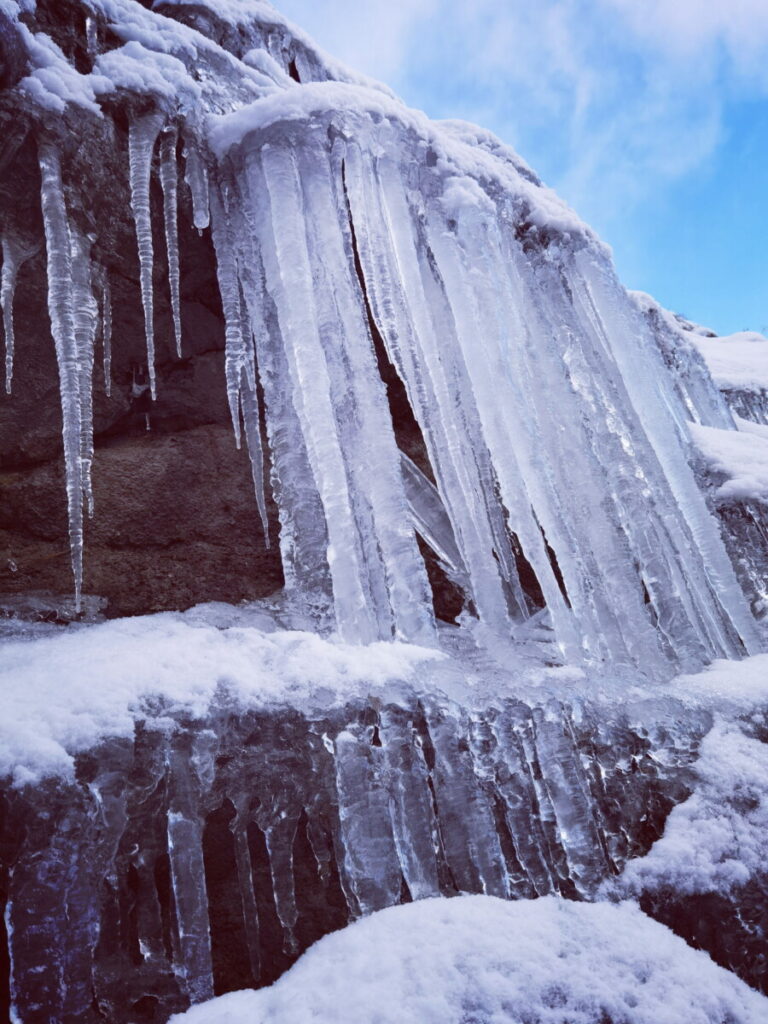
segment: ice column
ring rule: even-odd
[[[101,323],[103,358],[103,373],[104,389],[107,396],[111,396],[112,324],[112,309],[111,288],[108,269],[104,266],[101,278]]]
[[[129,171],[131,195],[131,203],[137,238],[140,267],[141,290],[144,313],[148,371],[152,398],[156,398],[156,377],[155,372],[153,271],[154,257],[150,202],[150,179],[154,147],[164,121],[163,115],[159,113],[149,113],[134,118],[129,125]]]

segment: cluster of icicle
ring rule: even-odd
[[[91,259],[92,239],[84,235],[68,211],[59,153],[55,144],[44,139],[39,142],[41,200],[47,257],[48,306],[59,371],[70,541],[76,608],[80,610],[83,580],[84,514],[94,515],[91,470],[94,452],[93,429],[93,373],[96,342],[102,338],[104,391],[111,394],[112,326],[111,292],[108,271]],[[159,174],[164,201],[164,220],[172,317],[177,356],[182,355],[178,213],[177,127],[167,124],[164,115],[154,112],[135,117],[129,127],[129,179],[140,266],[140,285],[144,313],[148,372],[152,399],[157,395],[154,334],[153,241],[150,207],[150,184],[155,150],[159,147]],[[240,447],[241,415],[252,460],[254,482],[265,536],[268,541],[255,365],[252,353],[247,369],[243,346],[227,336],[227,380],[236,440]],[[19,269],[37,250],[9,234],[2,238],[3,263],[0,290],[5,338],[5,391],[11,395],[15,344],[13,301]],[[207,170],[192,139],[185,148],[186,178],[192,194],[195,225],[201,230],[209,226]]]
[[[338,627],[347,638],[360,641],[395,635],[424,641],[432,630],[427,582],[412,528],[413,522],[460,579],[478,617],[498,635],[515,636],[535,611],[520,575],[522,564],[535,574],[559,644],[568,658],[640,667],[650,674],[757,647],[754,626],[718,533],[686,461],[685,404],[679,401],[649,331],[632,306],[601,248],[579,243],[529,251],[518,237],[519,213],[504,193],[482,195],[474,181],[452,188],[425,154],[426,147],[389,119],[355,117],[355,131],[328,130],[332,115],[251,132],[225,162],[212,215],[229,335],[255,337],[280,511],[288,579],[311,587],[324,572],[330,576]],[[425,442],[437,489],[398,453],[369,327],[371,317],[407,392]]]
[[[236,441],[245,433],[265,538],[267,534],[259,398],[262,390],[287,588],[315,609],[331,598],[338,632],[353,643],[396,637],[429,644],[435,640],[431,593],[415,533],[428,541],[480,620],[497,636],[516,637],[544,603],[557,641],[567,659],[640,668],[652,675],[757,648],[755,628],[718,533],[686,460],[686,403],[676,391],[650,330],[615,278],[604,251],[585,240],[530,246],[512,197],[469,179],[450,179],[425,156],[426,146],[392,119],[356,116],[354,131],[328,130],[332,112],[247,135],[212,174],[192,134],[185,142],[185,175],[192,194],[195,226],[212,230],[226,329],[226,381]],[[110,310],[108,276],[90,263],[90,244],[68,216],[56,150],[42,142],[40,156],[51,319],[60,371],[72,554],[78,600],[82,583],[83,508],[92,508],[90,469],[93,453],[91,382],[98,319],[103,323],[105,370],[108,387]],[[137,235],[151,393],[155,395],[150,178],[158,147],[174,333],[180,354],[177,133],[157,112],[133,118],[129,141],[131,202]],[[403,384],[424,439],[434,483],[398,450],[372,334],[372,322]],[[11,302],[17,255],[4,259],[2,292],[9,362],[13,348]]]

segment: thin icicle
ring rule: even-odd
[[[112,338],[112,310],[111,289],[107,267],[103,268],[101,302],[102,337],[103,357],[103,373],[104,389],[107,396],[111,397],[111,370],[112,352],[111,348]]]
[[[89,239],[73,226],[70,231],[72,271],[72,294],[75,332],[77,351],[80,404],[81,464],[83,495],[89,516],[93,515],[93,495],[91,479],[91,468],[94,454],[92,381],[94,354],[99,308],[93,293],[93,277],[90,253],[91,244]]]
[[[184,143],[185,181],[190,190],[193,208],[193,223],[199,232],[208,227],[210,223],[208,172],[197,143],[193,137],[185,136]]]
[[[66,476],[70,546],[75,588],[75,602],[78,612],[81,605],[83,544],[83,485],[81,451],[81,432],[80,371],[73,305],[71,244],[69,224],[62,183],[59,153],[52,143],[43,140],[39,144],[39,157],[41,173],[41,202],[47,250],[48,304],[58,364],[63,427],[62,431]]]
[[[263,529],[266,549],[270,547],[269,526],[266,507],[264,477],[264,458],[261,434],[258,398],[256,390],[250,387],[244,371],[243,376],[241,395],[241,402],[244,430],[247,443],[257,504]]]
[[[5,335],[5,389],[7,394],[11,394],[12,386],[14,351],[14,337],[13,304],[15,288],[19,265],[16,255],[16,249],[9,237],[2,237],[2,253],[3,257],[2,274],[0,288],[0,302],[2,306],[3,320]]]
[[[180,296],[179,242],[178,235],[178,190],[177,151],[178,133],[175,127],[162,133],[160,145],[160,177],[164,200],[164,217],[171,305],[177,354],[181,359],[182,351]]]
[[[210,200],[212,216],[212,231],[217,260],[217,273],[225,320],[225,370],[228,400],[237,448],[241,443],[241,419],[245,432],[251,464],[255,493],[264,532],[265,544],[269,548],[268,522],[264,490],[263,453],[256,382],[255,352],[252,329],[238,274],[237,261],[225,190],[212,189]]]
[[[150,203],[150,181],[152,161],[155,144],[163,124],[163,114],[151,113],[132,119],[129,129],[129,168],[132,211],[136,230],[140,267],[141,292],[144,311],[147,359],[152,400],[156,399],[156,377],[155,373],[153,271],[154,255]]]
[[[235,253],[224,199],[217,190],[212,190],[211,199],[213,240],[216,253],[217,273],[225,321],[225,371],[228,401],[236,443],[239,450],[241,442],[240,390],[243,374],[246,370],[249,354],[252,350],[251,341],[243,337],[241,298]]]
[[[11,394],[12,386],[15,342],[13,307],[18,272],[25,261],[37,252],[37,246],[31,247],[25,246],[12,236],[6,234],[2,239],[2,274],[0,278],[0,306],[2,310],[5,339],[5,392]]]

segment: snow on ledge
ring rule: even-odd
[[[231,993],[171,1018],[170,1024],[402,1024],[463,1024],[470,1021],[505,1024],[515,1021],[535,1021],[539,1024],[598,1024],[607,1020],[632,1024],[758,1024],[768,1019],[768,1000],[666,928],[643,914],[635,904],[575,903],[553,897],[508,902],[489,896],[465,896],[452,899],[429,899],[380,911],[317,942],[284,977],[267,989]]]
[[[211,612],[193,614],[168,613],[118,620],[86,628],[64,630],[57,636],[3,642],[0,646],[0,778],[10,774],[17,786],[35,782],[48,775],[72,776],[73,754],[90,748],[106,737],[131,737],[144,699],[158,697],[167,702],[168,709],[203,718],[221,687],[248,707],[276,705],[331,705],[383,691],[406,689],[426,663],[445,657],[440,652],[402,643],[376,643],[364,647],[332,642],[307,631],[277,630],[265,614],[249,625],[217,628]]]
[[[692,340],[700,350],[718,387],[723,390],[736,390],[753,392],[768,389],[768,338],[754,332],[740,332],[729,336],[712,338],[708,337],[692,336]]]
[[[742,419],[737,419],[739,430],[727,430],[696,424],[688,424],[693,440],[711,472],[723,474],[726,478],[716,491],[718,501],[756,501],[768,505],[768,428]]]

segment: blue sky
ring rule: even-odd
[[[276,6],[313,36],[320,45],[355,68],[387,82],[409,103],[435,117],[458,117],[481,123],[509,143],[611,244],[620,275],[627,286],[652,293],[662,303],[725,334],[746,328],[768,331],[768,0],[274,0]]]

